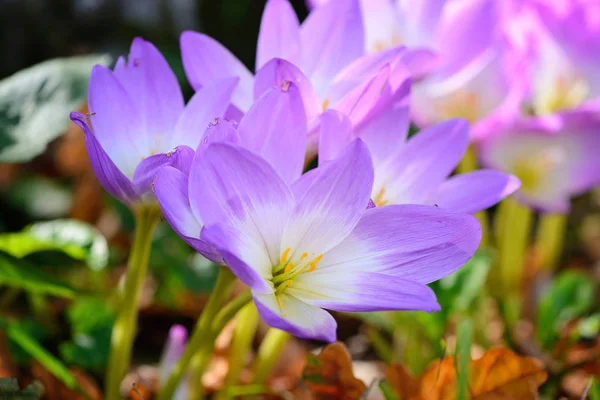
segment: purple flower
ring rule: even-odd
[[[480,152],[484,164],[516,175],[522,182],[521,188],[516,194],[517,199],[528,205],[548,212],[567,213],[570,207],[570,198],[585,192],[600,182],[600,163],[598,157],[600,153],[600,119],[592,113],[580,112],[573,112],[549,117],[524,119],[513,123],[482,141]]]
[[[411,73],[410,66],[415,66],[416,70],[423,69],[425,64],[423,57],[413,57],[400,47],[393,48],[379,54],[364,55],[364,32],[358,0],[335,0],[311,13],[301,26],[288,0],[268,0],[263,15],[257,48],[256,77],[232,54],[215,40],[205,35],[193,32],[184,32],[181,37],[182,57],[187,76],[192,86],[196,89],[216,80],[239,76],[240,82],[232,101],[240,113],[246,112],[254,100],[268,89],[285,79],[296,84],[300,90],[312,135],[309,141],[310,152],[318,135],[318,116],[326,109],[335,109],[347,115],[354,124],[377,108],[381,98],[394,92]],[[408,61],[409,69],[403,65]]]
[[[532,90],[531,106],[537,115],[551,114],[559,111],[585,107],[598,110],[600,103],[600,74],[598,67],[600,60],[600,4],[592,1],[539,1],[532,3],[532,8],[526,8],[522,13],[531,12],[530,19],[526,27],[533,38],[533,52],[530,71]]]
[[[170,375],[171,371],[182,355],[187,341],[188,334],[186,328],[180,325],[173,325],[169,331],[168,337],[163,349],[159,364],[159,377],[161,384],[165,384]],[[185,378],[179,385],[173,399],[176,400],[183,400],[187,399],[187,387],[189,383],[189,379]]]
[[[426,128],[408,141],[408,109],[407,102],[397,98],[395,107],[355,130],[344,116],[334,111],[328,111],[323,115],[319,150],[319,163],[326,163],[338,157],[346,144],[356,138],[362,139],[368,146],[373,159],[374,171],[374,181],[371,196],[377,206],[392,204],[423,204],[449,208],[457,212],[474,213],[492,206],[518,189],[521,183],[515,176],[494,170],[481,170],[449,177],[465,153],[469,142],[469,129],[466,121],[455,119]],[[408,88],[405,88],[405,99],[409,98]],[[310,172],[315,175],[319,172]]]
[[[194,163],[199,163],[204,156],[205,150],[213,143],[225,142],[237,144],[259,155],[268,163],[279,172],[279,176],[289,185],[302,175],[307,137],[307,123],[300,92],[297,86],[284,80],[280,86],[268,89],[253,105],[239,123],[218,119],[211,123],[204,133],[194,157]],[[214,247],[199,237],[204,224],[204,218],[195,212],[190,203],[193,195],[205,198],[212,196],[213,191],[228,185],[227,181],[215,183],[216,187],[210,186],[200,186],[194,171],[180,170],[175,166],[162,166],[167,171],[163,175],[163,184],[154,184],[154,191],[159,204],[167,221],[180,236],[197,251],[209,259],[220,264],[225,263]]]
[[[386,310],[439,310],[434,293],[425,285],[455,271],[473,255],[480,241],[481,229],[475,218],[434,207],[418,205],[401,205],[366,209],[374,182],[372,164],[366,145],[359,140],[351,142],[338,158],[322,167],[316,177],[309,172],[290,186],[267,161],[250,151],[230,143],[212,143],[192,162],[189,190],[186,197],[175,169],[167,167],[159,171],[155,184],[159,201],[162,197],[158,192],[183,194],[177,205],[188,204],[187,219],[201,220],[204,225],[200,237],[215,246],[233,272],[252,290],[254,300],[263,319],[272,326],[289,331],[298,337],[334,341],[336,337],[336,322],[325,309],[348,312]],[[163,204],[165,210],[174,206]]]
[[[184,99],[174,73],[156,47],[140,38],[135,38],[132,43],[128,61],[120,57],[113,71],[100,65],[94,67],[90,78],[88,102],[90,111],[89,115],[73,112],[69,117],[83,129],[90,162],[100,182],[109,193],[123,202],[131,205],[137,202],[154,201],[151,189],[152,180],[158,168],[168,165],[187,172],[197,146],[208,123],[216,117],[222,116],[229,105],[231,96],[237,84],[237,79],[224,80],[205,87],[194,95],[188,104],[184,107]]]

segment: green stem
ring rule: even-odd
[[[366,335],[371,342],[374,350],[377,354],[381,360],[388,364],[393,363],[393,357],[394,351],[393,347],[385,337],[379,332],[377,328],[371,326],[367,326]]]
[[[238,383],[248,353],[251,348],[258,324],[259,318],[258,311],[253,303],[249,303],[239,311],[236,317],[236,323],[231,345],[229,351],[229,370],[224,383],[224,389],[215,396],[215,400],[226,400],[230,398],[228,388]]]
[[[526,252],[528,246],[533,214],[529,208],[522,206],[512,198],[507,198],[499,205],[502,209],[499,213],[505,220],[499,221],[501,225],[501,236],[498,244],[499,250],[499,270],[501,287],[505,295],[512,294],[518,295],[519,290],[523,282],[524,272],[524,263]]]
[[[254,367],[254,384],[264,384],[269,376],[273,368],[275,363],[280,355],[283,348],[291,337],[290,333],[274,328],[270,328],[268,331],[259,348],[257,358]]]
[[[536,248],[538,249],[541,262],[541,267],[549,271],[555,270],[559,259],[563,249],[564,238],[567,222],[567,215],[559,214],[545,214],[540,217],[540,222],[538,227]]]
[[[228,297],[235,281],[235,276],[228,267],[220,266],[217,282],[199,319],[195,327],[191,337],[181,357],[177,363],[173,368],[169,377],[166,383],[159,393],[158,400],[170,400],[175,392],[183,375],[187,370],[191,360],[197,352],[207,352],[211,355],[214,343],[213,333],[210,326],[213,319],[218,313]],[[201,375],[193,376],[196,380],[201,381]]]
[[[465,173],[474,171],[478,168],[478,164],[476,151],[474,146],[470,145],[464,155],[457,167],[457,173]]]
[[[111,345],[105,386],[106,400],[121,400],[120,386],[130,364],[133,343],[137,327],[137,321],[140,290],[146,275],[152,237],[155,227],[161,215],[157,205],[152,206],[142,206],[135,210],[136,225],[134,238],[128,262],[124,285],[119,288],[120,311],[113,327],[111,338]]]

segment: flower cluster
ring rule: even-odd
[[[576,38],[557,27],[561,24],[583,24],[584,0],[559,8],[548,1],[502,2],[487,0],[418,1],[364,0],[313,1],[311,14],[301,24],[288,0],[269,0],[263,13],[254,74],[216,40],[197,32],[184,32],[181,37],[182,60],[188,80],[196,92],[186,105],[172,70],[153,44],[135,38],[127,60],[120,58],[113,70],[95,66],[90,82],[89,115],[74,113],[70,116],[83,129],[92,167],[108,192],[130,206],[158,203],[166,220],[185,241],[210,260],[229,267],[250,289],[259,313],[266,322],[301,337],[332,341],[336,339],[336,320],[326,311],[439,310],[435,296],[427,284],[454,272],[473,256],[481,240],[481,227],[474,215],[515,192],[519,200],[545,209],[563,212],[569,208],[569,196],[586,191],[600,179],[598,122],[594,70],[587,67],[591,57],[583,48],[595,44],[596,24]],[[451,175],[471,145],[475,145],[483,164],[492,168]],[[540,63],[551,63],[546,80],[536,73]],[[410,136],[411,122],[423,129]]]

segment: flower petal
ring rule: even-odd
[[[268,162],[248,150],[226,143],[213,143],[206,150],[197,153],[193,163],[189,179],[191,207],[194,213],[206,226],[220,224],[222,229],[232,235],[225,249],[260,272],[261,276],[270,277],[272,265],[278,265],[280,257],[280,243],[284,227],[293,205],[293,198],[290,190]]]
[[[195,152],[190,148],[186,146],[179,146],[168,153],[163,153],[154,155],[146,158],[139,164],[134,172],[133,179],[134,186],[140,195],[151,192],[152,183],[159,169],[165,166],[171,166],[183,172],[186,177],[189,175],[191,165]]]
[[[302,174],[307,138],[307,122],[301,95],[296,85],[290,82],[284,81],[282,86],[270,89],[261,96],[250,109],[239,124],[238,131],[242,146],[260,155],[274,167],[284,181],[290,183],[297,179]]]
[[[222,80],[227,78],[238,77],[240,82],[233,95],[232,103],[243,111],[248,110],[252,103],[253,75],[232,53],[218,42],[206,35],[191,31],[186,31],[181,34],[180,42],[183,65],[188,79],[192,87],[197,90],[208,83]]]
[[[237,124],[220,118],[215,118],[208,126],[203,135],[198,148],[197,151],[204,151],[211,143],[226,142],[226,143],[239,144],[240,140],[239,134],[237,130]]]
[[[131,178],[136,166],[143,157],[150,155],[148,143],[148,138],[143,130],[143,126],[137,110],[123,86],[119,83],[110,70],[103,66],[97,65],[92,69],[89,87],[88,99],[90,112],[90,119],[94,129],[95,138],[115,164],[127,177]]]
[[[390,71],[390,66],[386,65],[374,76],[370,79],[362,84],[356,87],[351,91],[337,104],[331,107],[348,116],[353,125],[357,125],[372,111],[383,96],[388,95],[390,89],[388,82]]]
[[[84,131],[84,139],[90,163],[99,181],[106,191],[125,204],[129,204],[137,200],[138,196],[131,181],[123,174],[104,150],[92,132],[86,120],[86,115],[72,111],[69,118],[78,125]]]
[[[318,97],[311,83],[305,75],[293,64],[285,60],[279,58],[275,58],[266,63],[256,74],[254,88],[254,98],[257,99],[261,96],[268,90],[274,87],[281,86],[282,82],[286,81],[294,83],[298,88],[301,94],[303,101],[307,119],[310,122],[322,113],[322,107]]]
[[[149,152],[143,156],[149,156],[151,152],[166,152],[172,148],[170,139],[174,131],[175,124],[184,108],[184,99],[178,82],[174,73],[163,56],[153,44],[138,37],[133,40],[127,66],[123,65],[115,70],[115,76],[127,91],[138,111],[142,122],[142,131],[138,134],[145,134],[148,141]]]
[[[292,249],[290,260],[304,252],[316,256],[321,253],[325,253],[343,240],[352,230],[364,212],[369,201],[373,177],[373,171],[370,157],[366,145],[358,139],[349,144],[339,157],[325,166],[309,188],[296,204],[285,228],[281,245],[282,251],[288,248]]]
[[[188,195],[188,176],[171,166],[166,166],[158,171],[154,180],[153,187],[154,192],[162,211],[163,215],[168,223],[179,236],[198,252],[210,260],[219,264],[223,264],[223,260],[214,247],[199,239],[202,226],[201,221],[197,220],[191,210]]]
[[[175,128],[175,133],[171,142],[173,147],[180,145],[185,145],[190,147],[195,150],[200,143],[201,138],[208,125],[216,118],[223,117],[229,106],[233,92],[237,87],[239,83],[239,78],[230,78],[217,82],[210,83],[200,88],[189,101],[179,119]]]
[[[423,130],[409,140],[396,154],[389,162],[383,165],[376,165],[376,178],[373,193],[374,198],[380,197],[380,201],[389,204],[423,204],[433,195],[439,186],[455,168],[467,148],[469,139],[468,125],[466,121],[457,119],[438,124]]]
[[[291,287],[286,288],[286,292],[309,304],[327,309],[344,312],[363,312],[404,310],[439,311],[440,307],[436,300],[435,293],[426,285],[391,275],[371,272],[349,271],[345,273],[331,270],[327,272],[303,274],[294,280]]]
[[[440,207],[450,209],[455,212],[471,214],[485,209],[491,207],[516,191],[521,185],[520,180],[513,175],[494,170],[480,170],[469,173],[461,174],[453,177],[449,179],[440,186],[437,192],[431,199],[429,203],[438,205]]]
[[[436,207],[419,205],[392,205],[368,209],[350,235],[336,247],[324,255],[313,275],[333,273],[342,271],[346,275],[356,272],[372,272],[383,273],[424,284],[432,282],[450,274],[466,263],[473,255],[477,249],[481,238],[481,228],[478,221],[473,216],[456,213]]]
[[[321,119],[319,142],[319,165],[323,165],[327,162],[332,161],[341,153],[352,140],[353,130],[349,119],[343,114],[335,110],[329,110],[322,114]]]
[[[295,12],[288,0],[269,0],[266,5],[262,16],[257,46],[256,63],[256,70],[258,70],[265,64],[273,58],[284,58],[293,63],[297,63],[300,59],[301,54],[299,22]]]
[[[364,54],[364,31],[359,2],[358,0],[332,0],[327,4],[312,11],[302,25],[300,33],[303,59],[301,66],[303,71],[311,80],[321,99],[335,75],[350,63]]]
[[[320,308],[310,305],[299,300],[292,296],[284,294],[279,295],[279,304],[274,294],[261,294],[253,293],[254,300],[260,315],[267,324],[273,327],[284,330],[299,338],[318,340],[328,342],[334,342],[336,339],[336,334],[337,324],[334,318],[326,311]]]

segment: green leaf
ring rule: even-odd
[[[598,382],[597,378],[593,378],[592,383],[590,389],[588,393],[588,399],[591,400],[600,400],[600,386]]]
[[[384,396],[385,400],[399,400],[399,398],[395,391],[391,385],[387,380],[381,380],[379,383],[379,387]]]
[[[588,274],[577,271],[566,271],[557,277],[550,288],[544,294],[538,306],[537,315],[537,334],[540,342],[544,348],[548,349],[552,347],[558,339],[561,331],[568,322],[576,318],[584,316],[590,309],[593,303],[595,286],[594,280]]]
[[[115,319],[113,311],[107,306],[105,301],[95,298],[85,298],[74,303],[69,309],[67,313],[67,318],[71,326],[72,334],[72,340],[64,342],[59,345],[59,350],[63,359],[70,364],[77,365],[87,370],[91,370],[101,373],[107,365],[109,352],[112,329]]]
[[[74,298],[77,293],[75,290],[38,267],[29,263],[24,260],[17,259],[7,254],[0,252],[0,285],[5,285],[17,288],[34,293],[50,295],[69,298]]]
[[[47,351],[42,346],[39,342],[16,324],[0,318],[0,325],[9,339],[42,365],[53,375],[71,389],[79,390],[78,384],[76,379],[62,362]]]
[[[45,150],[47,144],[65,131],[69,123],[68,114],[82,105],[87,93],[87,83],[92,67],[96,64],[107,64],[111,60],[105,55],[91,55],[75,57],[52,59],[18,72],[11,76],[0,81],[0,162],[22,162],[30,160]]]
[[[98,270],[103,268],[108,264],[109,251],[106,239],[92,226],[77,220],[60,219],[52,221],[33,224],[22,232],[0,235],[0,250],[8,253],[15,257],[20,258],[39,252],[52,251],[59,251],[76,260],[83,261],[93,269]]]
[[[471,309],[476,299],[482,291],[494,257],[494,253],[488,249],[480,249],[462,268],[450,275],[430,285],[435,292],[439,303],[444,313],[448,314],[453,313],[468,314]]]
[[[469,390],[468,383],[471,348],[472,336],[472,322],[468,319],[464,319],[458,324],[457,333],[456,367],[458,380],[457,397],[458,400],[465,400],[468,398]]]

